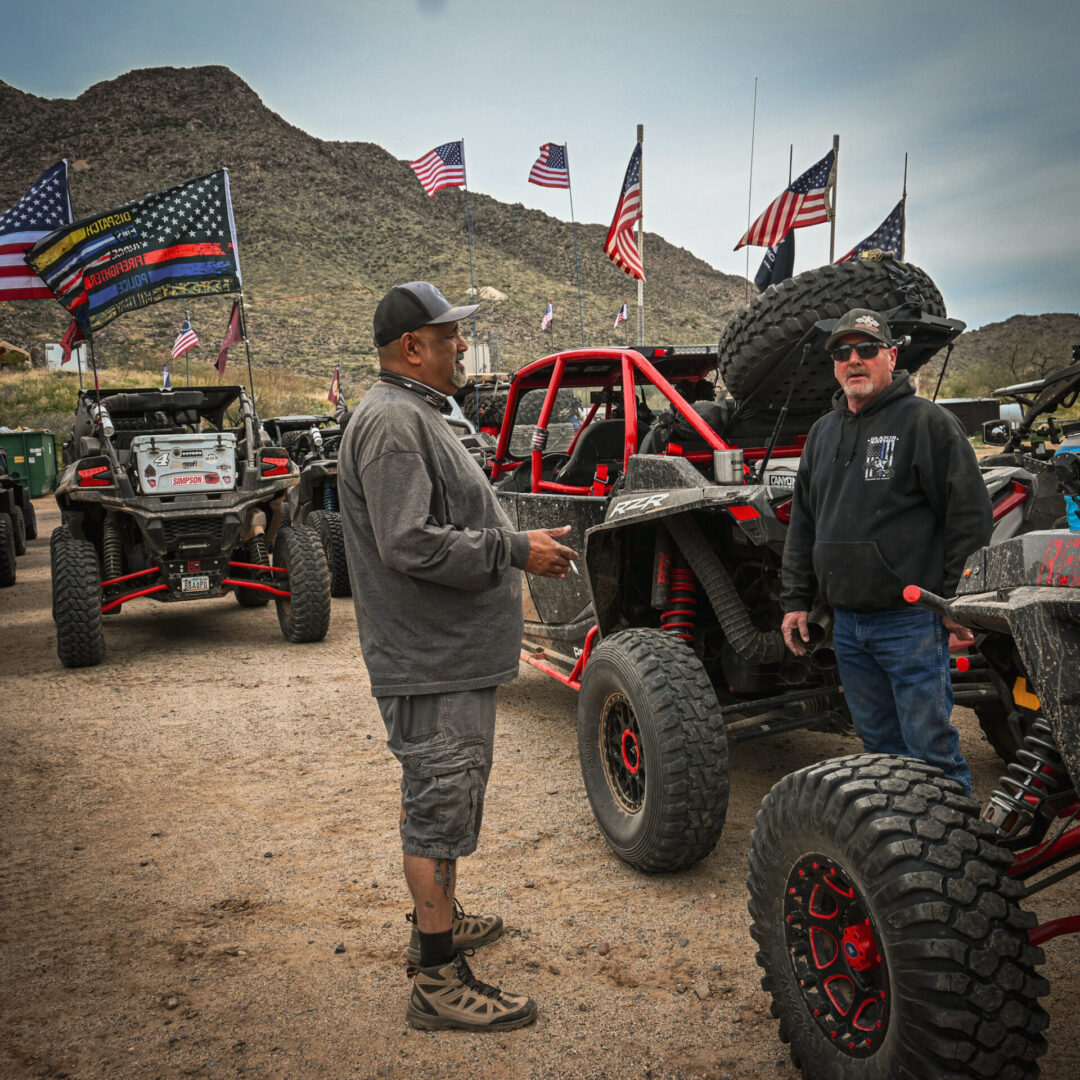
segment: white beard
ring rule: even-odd
[[[467,383],[468,379],[468,375],[464,367],[455,362],[453,373],[451,377],[452,385],[457,389],[463,388]]]

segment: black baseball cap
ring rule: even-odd
[[[478,308],[479,304],[453,306],[434,285],[422,280],[392,287],[378,304],[373,318],[374,344],[380,347],[395,341],[405,333],[414,331],[422,326],[457,322],[473,314]]]
[[[870,309],[855,308],[850,310],[837,321],[826,343],[826,349],[830,351],[839,339],[849,334],[858,333],[868,338],[879,341],[886,346],[892,345],[889,325],[879,313]]]

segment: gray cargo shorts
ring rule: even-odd
[[[453,860],[475,852],[482,819],[485,793],[492,762],[496,705],[496,687],[468,691],[376,698],[388,734],[387,746],[402,765],[402,808],[405,816],[400,826],[403,854],[439,860]]]

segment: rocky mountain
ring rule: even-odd
[[[1080,315],[1071,313],[1054,313],[1039,315],[1015,315],[1006,320],[988,324],[960,336],[949,359],[942,384],[942,396],[973,397],[985,396],[997,388],[1039,378],[1072,362],[1072,348],[1080,345]],[[931,395],[940,373],[943,358],[936,358],[921,375],[921,391]]]
[[[250,332],[254,360],[324,374],[338,366],[361,381],[372,370],[371,317],[377,299],[396,281],[430,277],[454,300],[465,300],[470,284],[463,192],[449,189],[429,200],[409,166],[372,143],[326,142],[306,134],[266,108],[252,89],[225,67],[141,69],[91,87],[74,100],[45,100],[0,83],[0,206],[9,207],[43,169],[65,156],[69,161],[71,198],[76,219],[225,166],[229,167]],[[506,295],[486,304],[478,331],[498,349],[500,366],[510,369],[550,350],[550,337],[537,327],[548,300],[556,305],[557,348],[579,343],[571,224],[473,192],[470,197],[477,286]],[[646,233],[648,339],[684,343],[715,340],[729,312],[744,300],[745,280],[722,273],[654,233]],[[623,337],[611,326],[620,303],[635,296],[635,286],[602,253],[605,226],[578,224],[587,341],[604,344]],[[96,335],[95,352],[106,364],[148,355],[165,359],[184,313],[178,303],[165,303],[124,315]],[[0,337],[30,348],[39,360],[44,342],[58,340],[69,320],[58,304],[40,301],[0,304]],[[191,304],[192,319],[206,355],[212,355],[225,329],[231,298],[205,298]]]
[[[372,143],[323,142],[269,111],[250,87],[225,67],[141,69],[93,86],[74,100],[45,100],[0,82],[0,208],[11,206],[40,172],[64,156],[69,160],[71,197],[76,218],[98,213],[220,167],[229,167],[254,361],[322,376],[341,366],[345,390],[368,383],[375,367],[369,328],[374,305],[390,284],[419,277],[434,279],[454,301],[467,299],[470,281],[463,192],[449,189],[429,200],[408,165]],[[487,299],[478,328],[504,370],[579,340],[571,226],[567,221],[470,192],[476,285]],[[647,339],[652,342],[692,343],[713,341],[747,292],[744,278],[724,274],[653,233],[646,233]],[[1080,315],[1014,316],[960,337],[948,366],[942,393],[968,396],[1063,365],[1080,337]],[[587,341],[593,345],[631,341],[634,321],[614,332],[613,317],[624,299],[634,300],[635,285],[602,254],[606,225],[578,224]],[[151,366],[167,359],[184,311],[175,301],[126,314],[97,334],[96,355],[106,365],[140,361]],[[40,364],[45,341],[58,341],[69,321],[58,303],[38,301],[0,304],[0,337],[29,349]],[[203,344],[191,356],[211,359],[224,333],[231,297],[210,297],[190,303],[191,317]],[[557,311],[555,340],[539,330],[539,318],[550,299]],[[931,364],[921,378],[924,391],[932,394],[940,363]]]

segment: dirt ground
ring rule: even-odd
[[[479,977],[535,996],[541,1013],[534,1027],[498,1035],[415,1032],[404,1021],[407,894],[399,873],[396,772],[361,663],[350,599],[335,600],[330,633],[319,645],[289,646],[280,634],[273,608],[242,610],[233,599],[169,606],[141,600],[107,622],[105,664],[70,672],[58,663],[50,611],[48,538],[59,517],[50,499],[37,500],[41,537],[18,562],[18,583],[0,594],[4,649],[0,775],[0,1078],[284,1077],[299,1080],[363,1077],[684,1078],[795,1077],[768,1010],[750,940],[744,881],[751,821],[763,795],[783,774],[822,758],[856,750],[853,740],[802,732],[735,747],[731,802],[725,833],[714,854],[688,873],[646,878],[619,862],[604,844],[589,812],[576,759],[574,693],[529,667],[500,693],[496,759],[480,851],[462,864],[459,894],[469,910],[501,912],[509,932],[472,960]],[[1080,1072],[1080,1034],[1070,1017],[1080,1003],[1080,937],[1048,944],[1050,1048],[1042,1064],[1046,1080],[1073,1080]],[[963,742],[983,798],[996,783],[999,766],[970,713],[958,710]],[[1076,877],[1032,899],[1040,920],[1069,914],[1076,905]]]

